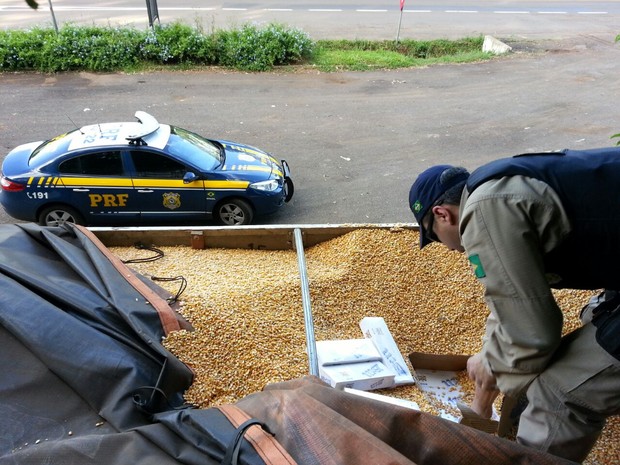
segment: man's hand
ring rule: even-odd
[[[469,377],[475,382],[475,392],[473,401],[471,407],[477,414],[484,418],[490,418],[492,415],[492,406],[495,399],[499,394],[496,384],[496,380],[492,373],[489,372],[483,362],[480,352],[467,360],[467,369]]]

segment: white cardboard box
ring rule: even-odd
[[[316,342],[317,356],[319,365],[325,366],[341,364],[356,363],[374,361],[381,361],[382,358],[374,344],[370,339],[347,339],[345,340],[325,340]]]
[[[385,322],[382,317],[364,317],[360,323],[360,327],[365,337],[371,339],[377,348],[382,358],[383,363],[395,372],[394,385],[414,384],[414,379]]]
[[[414,371],[417,385],[427,398],[433,402],[439,411],[439,416],[448,420],[461,423],[489,433],[495,433],[504,438],[510,431],[512,422],[510,415],[515,401],[504,396],[501,415],[493,406],[492,419],[481,418],[463,402],[464,394],[463,389],[458,380],[457,372],[466,370],[467,361],[470,356],[457,354],[437,354],[418,352],[412,352],[408,356]],[[506,412],[502,409],[506,405]]]
[[[333,387],[338,389],[351,388],[365,391],[391,387],[394,385],[394,372],[387,367],[382,362],[376,361],[371,362],[366,362],[347,364],[324,366],[319,366],[319,375],[321,379]]]

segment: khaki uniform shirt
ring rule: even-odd
[[[485,289],[485,300],[491,312],[487,320],[482,352],[487,368],[496,376],[498,388],[504,393],[515,395],[528,386],[533,379],[544,370],[560,342],[563,322],[563,316],[551,292],[550,283],[554,277],[545,275],[543,264],[543,254],[555,248],[570,230],[570,223],[558,196],[550,186],[538,180],[522,176],[513,176],[487,181],[470,194],[464,189],[460,210],[460,234],[463,247]]]

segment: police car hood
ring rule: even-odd
[[[225,163],[221,170],[229,172],[241,172],[245,178],[250,177],[255,181],[268,179],[272,178],[283,177],[282,169],[278,161],[271,155],[257,148],[250,146],[233,142],[219,140],[225,151]]]

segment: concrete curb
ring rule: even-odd
[[[491,36],[487,35],[484,39],[483,46],[482,48],[483,52],[490,52],[498,55],[507,53],[511,51],[512,47]]]

